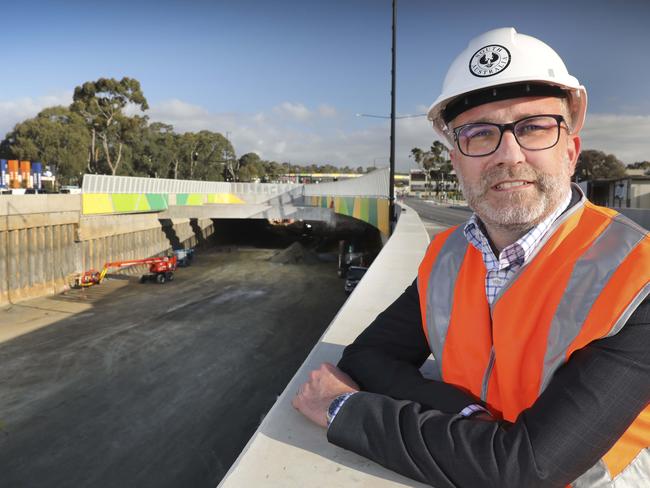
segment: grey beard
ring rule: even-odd
[[[511,232],[521,233],[532,228],[546,218],[557,206],[569,190],[570,180],[567,163],[563,166],[567,169],[556,176],[541,172],[529,166],[521,167],[516,170],[511,167],[507,169],[495,167],[488,171],[482,176],[479,188],[468,187],[463,180],[462,175],[458,172],[459,183],[469,206],[485,224]],[[520,179],[534,182],[539,198],[531,202],[529,195],[516,192],[505,192],[503,205],[496,207],[489,203],[485,197],[490,188],[497,182],[504,179]]]

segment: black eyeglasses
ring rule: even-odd
[[[526,150],[537,151],[551,148],[558,143],[561,124],[565,122],[565,128],[569,130],[563,115],[542,114],[526,117],[511,123],[501,124],[483,122],[465,124],[453,129],[454,137],[457,145],[462,154],[472,157],[486,156],[495,152],[499,146],[505,131],[510,130],[521,147]]]

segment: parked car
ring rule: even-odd
[[[363,277],[368,269],[367,267],[357,266],[350,266],[347,271],[345,284],[344,289],[347,294],[351,293]]]
[[[81,194],[82,192],[81,188],[77,186],[71,185],[65,185],[60,187],[59,193],[72,194]]]

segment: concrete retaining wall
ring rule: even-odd
[[[75,274],[92,268],[101,269],[106,261],[142,258],[165,253],[174,247],[193,247],[201,244],[214,233],[213,221],[208,218],[203,219],[173,218],[160,220],[156,213],[142,214],[95,216],[81,216],[81,195],[14,195],[0,197],[0,306],[32,298],[61,292],[68,288],[73,281]]]

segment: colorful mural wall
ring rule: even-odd
[[[83,193],[82,198],[83,215],[147,212],[165,211],[170,205],[187,206],[198,206],[208,204],[242,204],[247,203],[234,194],[226,193],[212,194],[190,193],[166,194],[120,194],[98,193]],[[336,213],[353,217],[368,223],[379,229],[385,235],[389,235],[389,200],[379,198],[354,197],[304,196],[305,205],[332,209]]]
[[[82,198],[83,215],[142,212],[153,212],[166,210],[171,205],[191,206],[220,203],[231,204],[246,203],[234,194],[123,194],[93,193],[83,193]]]
[[[306,205],[332,209],[337,213],[350,216],[368,223],[379,229],[385,235],[389,235],[389,201],[385,199],[358,197],[339,197],[317,196],[306,196],[305,201]]]

